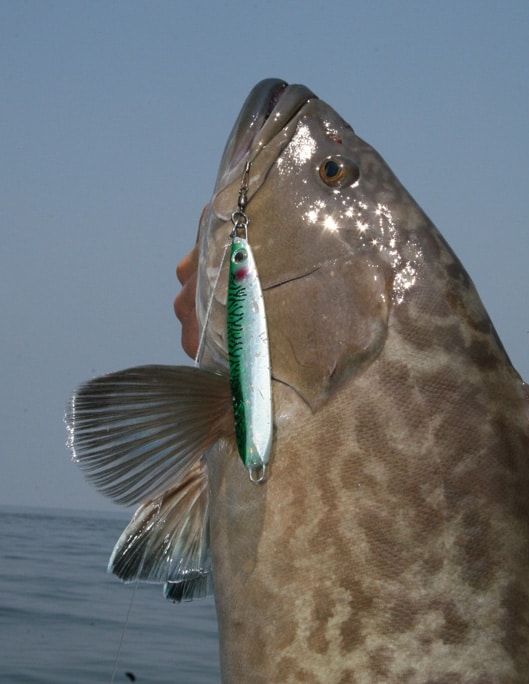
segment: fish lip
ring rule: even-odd
[[[215,192],[232,182],[234,177],[240,175],[240,167],[252,148],[258,151],[267,145],[287,124],[309,100],[318,99],[316,95],[304,85],[290,84],[281,79],[271,78],[260,82],[252,89],[242,107],[228,139],[221,161],[215,187]]]

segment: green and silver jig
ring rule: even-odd
[[[267,328],[263,296],[254,258],[247,237],[249,219],[245,212],[247,197],[250,163],[246,163],[238,201],[238,209],[233,212],[231,219],[234,227],[230,236],[232,241],[229,268],[229,277],[227,299],[227,333],[230,379],[232,392],[236,439],[239,453],[244,464],[248,469],[251,481],[257,484],[264,481],[272,443],[272,418],[271,375]]]

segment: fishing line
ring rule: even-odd
[[[135,581],[133,590],[128,609],[125,620],[122,630],[121,636],[116,655],[113,669],[110,681],[110,684],[114,684],[115,677],[120,656],[126,633],[134,600],[139,582]]]
[[[228,249],[232,242],[226,242],[222,255],[219,267],[213,286],[206,311],[204,323],[200,337],[196,355],[194,361],[194,366],[199,366],[200,357],[203,349],[206,332],[211,311],[212,305],[216,290]]]

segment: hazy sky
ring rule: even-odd
[[[305,84],[340,113],[382,155],[446,237],[471,274],[516,368],[529,379],[529,171],[529,5],[528,1],[417,2],[368,0],[225,2],[40,1],[0,0],[0,182],[1,448],[0,503],[101,509],[114,507],[86,483],[67,452],[62,418],[66,399],[75,384],[96,374],[144,363],[188,363],[180,347],[180,328],[171,307],[178,288],[174,272],[177,261],[193,244],[202,207],[209,200],[224,143],[248,91],[260,79],[271,76]]]

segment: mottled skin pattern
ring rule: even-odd
[[[213,447],[207,455],[212,499],[210,524],[215,593],[220,632],[222,675],[224,683],[427,684],[522,684],[529,681],[529,405],[526,387],[511,365],[466,272],[430,222],[374,150],[359,139],[328,105],[313,99],[293,117],[277,148],[257,156],[250,184],[250,236],[263,286],[269,324],[273,374],[275,433],[269,480],[262,487],[251,484],[230,437]],[[204,260],[197,308],[201,322],[226,235],[228,206],[235,203],[243,158],[225,183],[220,182],[200,231]],[[335,192],[317,188],[319,160],[338,153],[352,157],[362,172],[358,183]],[[224,300],[221,290],[213,304],[203,364],[226,367],[223,343]],[[301,131],[311,154],[299,155]],[[339,230],[326,230],[328,215],[335,217]]]

